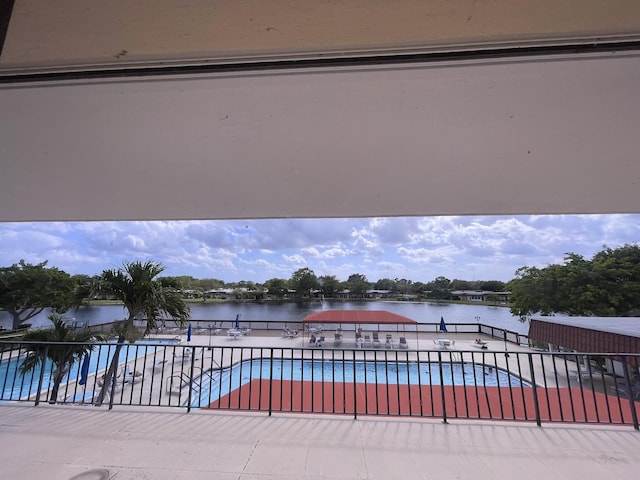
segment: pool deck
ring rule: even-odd
[[[635,478],[640,468],[640,433],[629,426],[607,426],[548,424],[538,427],[532,423],[451,420],[445,425],[440,419],[369,416],[354,420],[352,416],[328,415],[276,414],[197,410],[187,414],[185,410],[118,406],[110,411],[104,406],[6,404],[0,406],[0,462],[3,478],[69,479],[84,472],[88,475],[76,478],[147,479],[234,479],[238,480],[305,479],[511,479],[620,479]],[[285,339],[275,332],[254,334],[235,340],[226,336],[193,335],[191,345],[205,345],[284,347],[302,347],[303,338]],[[456,341],[455,348],[467,350],[475,335],[449,334]],[[442,335],[420,336],[420,348],[434,348],[432,339]],[[489,341],[489,351],[504,351],[504,342]],[[507,345],[510,351],[528,351],[524,346]],[[416,340],[408,337],[410,350]]]

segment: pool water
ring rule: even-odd
[[[262,379],[348,383],[423,385],[497,386],[530,387],[531,384],[514,375],[503,370],[481,364],[424,362],[404,362],[400,363],[379,361],[328,361],[293,359],[289,360],[255,359],[246,361],[220,371],[206,373],[195,383],[199,391],[192,403],[192,407],[207,406],[253,380]]]
[[[9,358],[3,358],[0,362],[0,400],[16,400],[37,394],[38,384],[43,366],[39,365],[27,374],[22,374],[19,369],[25,358],[24,354],[18,356],[18,351],[4,353]],[[111,342],[107,342],[92,352],[90,356],[88,373],[89,377],[105,371],[111,360],[115,351],[115,345]],[[119,355],[119,365],[154,352],[158,347],[134,344],[122,348]],[[51,360],[45,360],[44,371],[42,375],[42,392],[47,392],[52,383],[52,364]],[[80,375],[82,360],[75,362],[63,380],[61,386],[69,382],[75,382]],[[83,386],[78,385],[77,390],[84,390]],[[87,388],[93,388],[93,385],[86,385]],[[41,396],[46,399],[46,393]]]

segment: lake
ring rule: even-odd
[[[408,317],[420,323],[438,323],[442,316],[447,323],[481,323],[511,330],[526,335],[528,331],[528,323],[523,323],[511,314],[508,308],[477,305],[447,304],[440,305],[427,303],[383,301],[371,302],[342,301],[336,302],[325,300],[324,302],[292,303],[190,303],[192,320],[217,321],[231,321],[240,313],[240,321],[264,320],[283,321],[300,321],[309,314],[325,309],[344,309],[385,310]],[[84,306],[77,310],[68,312],[65,316],[93,325],[124,319],[126,315],[124,308],[118,305]],[[49,324],[45,311],[27,322],[35,326],[45,326]],[[0,325],[10,328],[10,316],[5,312],[0,312]]]

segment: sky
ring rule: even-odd
[[[339,280],[345,280],[353,273],[364,274],[371,283],[382,278],[402,278],[416,282],[430,282],[440,275],[450,279],[510,281],[521,266],[543,267],[555,263],[561,263],[565,254],[571,252],[589,258],[606,247],[615,248],[640,241],[640,215],[533,215],[529,216],[457,216],[370,218],[170,221],[0,223],[0,266],[9,266],[21,260],[34,264],[47,260],[49,267],[56,267],[70,274],[100,274],[103,270],[120,267],[125,261],[154,260],[166,265],[165,276],[191,275],[195,278],[214,278],[230,282],[245,280],[261,283],[272,278],[289,278],[298,269],[308,267],[318,276],[333,275]]]

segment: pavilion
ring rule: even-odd
[[[382,310],[324,310],[322,311],[313,313],[307,316],[303,320],[303,324],[307,333],[310,329],[312,324],[330,324],[337,325],[337,330],[342,330],[343,325],[354,325],[354,332],[361,331],[361,325],[373,325],[377,326],[376,332],[387,331],[392,327],[394,331],[404,333],[407,325],[414,325],[417,343],[418,337],[418,322],[408,317]],[[402,331],[398,328],[402,325]],[[385,326],[386,330],[380,327]]]

